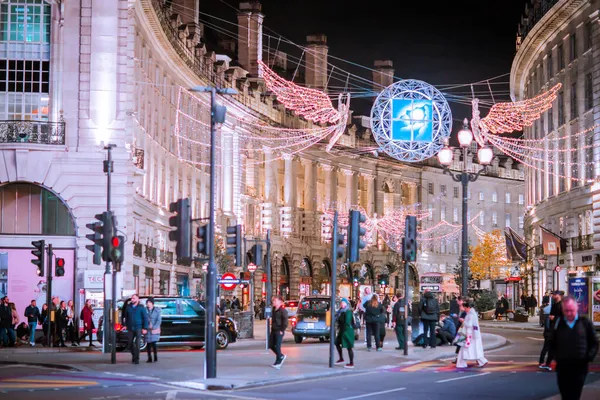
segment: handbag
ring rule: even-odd
[[[464,326],[462,326],[457,333],[452,343],[455,345],[463,347],[466,344],[467,338],[466,330]]]

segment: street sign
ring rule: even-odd
[[[554,269],[557,273],[561,271],[561,267],[557,265]]]
[[[237,278],[234,274],[230,273],[226,273],[222,275],[222,276],[218,281],[218,282],[221,286],[222,289],[227,290],[231,290],[235,289],[236,285],[240,283],[240,279]]]
[[[254,263],[249,263],[247,269],[248,267],[248,271],[252,273],[256,271],[257,267]]]

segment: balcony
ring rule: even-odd
[[[137,148],[133,148],[132,155],[132,159],[133,163],[138,169],[143,170],[144,168],[144,150],[142,149]]]
[[[59,122],[36,121],[18,120],[4,120],[0,121],[0,144],[5,143],[20,143],[50,145],[65,145],[65,121],[61,119]]]
[[[594,247],[593,238],[593,234],[582,236],[581,236],[570,238],[571,242],[572,250],[574,252],[589,250],[593,249]]]

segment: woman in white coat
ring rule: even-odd
[[[468,368],[467,361],[470,360],[476,360],[480,368],[484,367],[489,362],[484,356],[480,327],[479,328],[477,311],[475,311],[473,301],[469,300],[464,303],[464,307],[467,314],[463,324],[459,332],[459,335],[464,335],[464,340],[462,343],[457,359],[456,368]]]

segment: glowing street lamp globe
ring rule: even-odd
[[[465,118],[464,122],[463,127],[458,133],[458,139],[459,143],[462,148],[466,148],[470,146],[473,140],[473,136],[472,132],[468,129],[468,120]]]
[[[438,160],[442,166],[446,166],[447,167],[451,165],[453,160],[453,151],[447,145],[439,151],[437,157],[438,155]]]
[[[478,150],[478,159],[480,164],[485,166],[490,164],[493,158],[493,149],[487,146],[484,146]]]

